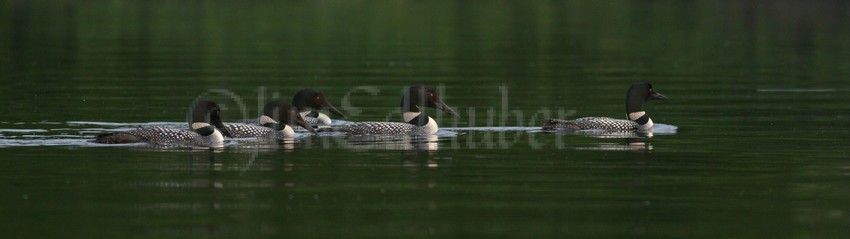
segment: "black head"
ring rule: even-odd
[[[270,102],[264,107],[263,114],[264,115],[273,119],[281,124],[286,124],[294,127],[297,124],[311,132],[315,132],[312,126],[307,123],[301,116],[293,106],[288,103],[278,99]],[[277,129],[277,130],[281,129],[283,125],[265,125],[265,126]]]
[[[437,93],[433,88],[423,85],[414,85],[409,88],[402,98],[401,104],[402,112],[421,112],[421,107],[429,107],[442,110],[453,117],[459,117],[459,114],[453,109],[442,102]]]
[[[221,110],[217,104],[213,101],[205,99],[198,99],[190,105],[189,116],[188,115],[190,127],[194,123],[202,122],[204,123],[208,123],[214,126],[226,136],[231,137],[230,133],[224,126],[221,119]]]
[[[655,91],[654,90],[651,84],[643,82],[633,84],[629,89],[627,94],[626,105],[626,113],[644,111],[644,102],[651,100],[666,100],[667,97]]]
[[[306,88],[301,90],[296,93],[292,100],[292,105],[296,107],[299,111],[303,111],[310,107],[313,110],[320,110],[326,107],[328,111],[335,115],[339,117],[347,117],[334,107],[326,98],[322,93],[314,89],[310,88]]]

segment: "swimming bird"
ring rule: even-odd
[[[667,97],[655,91],[650,83],[635,83],[628,89],[626,100],[626,113],[629,120],[616,119],[605,117],[585,117],[572,120],[550,119],[543,125],[542,130],[566,130],[570,131],[599,129],[600,130],[634,130],[648,132],[652,132],[653,123],[644,110],[644,103],[650,100],[666,100]]]
[[[438,126],[436,120],[424,114],[421,110],[425,107],[439,109],[454,117],[459,117],[459,115],[455,110],[443,103],[433,88],[423,85],[415,85],[410,87],[404,94],[401,101],[401,109],[404,122],[355,122],[342,125],[334,129],[334,131],[340,131],[355,135],[424,135],[435,134],[438,130]]]
[[[253,137],[278,139],[291,138],[295,135],[293,126],[297,124],[311,132],[315,132],[312,126],[305,122],[303,118],[297,113],[296,108],[292,106],[288,103],[280,100],[273,100],[264,106],[263,114],[258,121],[263,126],[247,123],[228,123],[223,126],[229,131],[233,138],[255,138]]]
[[[345,118],[346,116],[338,110],[329,102],[327,100],[323,93],[311,88],[306,88],[297,92],[292,99],[292,105],[297,108],[299,113],[304,120],[314,127],[327,126],[331,125],[332,119],[327,115],[317,111],[325,108],[336,116]]]
[[[145,143],[162,146],[193,146],[218,148],[224,146],[224,136],[230,137],[231,136],[227,129],[223,126],[221,119],[221,111],[218,105],[211,100],[199,99],[192,103],[188,115],[190,130],[158,127],[141,128],[125,132],[104,133],[96,136],[95,142],[106,144]]]

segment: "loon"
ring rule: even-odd
[[[315,127],[328,126],[332,123],[331,118],[327,115],[317,111],[325,108],[336,116],[345,118],[346,116],[329,103],[324,95],[320,92],[314,89],[306,88],[297,92],[292,99],[292,105],[297,108],[299,114],[303,117],[306,122]]]
[[[211,100],[199,99],[194,102],[191,106],[188,115],[190,130],[159,127],[141,128],[125,132],[105,133],[96,136],[95,142],[106,144],[145,143],[162,146],[193,146],[219,148],[224,146],[224,136],[231,137],[230,133],[224,126],[220,118],[221,114],[221,110],[217,104]]]
[[[295,135],[293,127],[289,126],[297,124],[305,128],[312,133],[314,130],[295,110],[289,103],[279,100],[273,100],[264,106],[263,114],[258,121],[261,126],[249,123],[233,123],[225,124],[224,126],[234,138],[255,138],[253,137],[280,139],[287,138],[291,138]]]
[[[628,89],[626,100],[626,113],[629,120],[616,119],[604,117],[585,117],[572,120],[550,119],[543,125],[542,130],[567,130],[571,131],[596,129],[601,130],[635,130],[645,132],[652,132],[653,122],[645,112],[644,107],[644,103],[649,100],[666,100],[667,97],[653,90],[652,85],[648,83],[635,83]]]
[[[423,107],[429,107],[439,109],[454,117],[459,117],[459,115],[455,110],[448,106],[437,96],[437,92],[432,88],[424,85],[414,85],[409,88],[402,97],[401,104],[402,115],[405,122],[356,122],[343,125],[333,130],[345,132],[352,135],[426,135],[435,134],[438,130],[437,122],[432,118],[422,113],[421,111]]]

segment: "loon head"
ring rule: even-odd
[[[277,130],[283,130],[288,125],[293,126],[297,124],[311,132],[316,133],[312,126],[305,121],[293,106],[288,103],[281,100],[273,100],[264,107],[262,118],[267,118],[271,119],[270,122],[261,122],[264,126],[276,129]]]
[[[309,108],[313,110],[320,110],[326,107],[328,111],[339,117],[345,118],[346,116],[332,105],[321,92],[311,88],[306,88],[301,90],[296,93],[292,100],[292,105],[296,107],[298,111],[305,111]]]
[[[192,103],[190,107],[189,116],[188,115],[190,128],[202,135],[207,136],[213,133],[215,128],[216,129],[221,132],[225,136],[232,137],[229,131],[224,126],[221,119],[221,110],[217,104],[213,101],[204,99],[199,99]],[[210,125],[214,126],[216,128],[210,127]]]
[[[409,88],[402,97],[401,104],[402,113],[413,112],[421,112],[421,107],[429,107],[441,110],[453,117],[459,117],[459,114],[453,109],[444,103],[442,101],[438,96],[437,92],[432,88],[425,85],[414,85]]]
[[[652,85],[648,83],[642,82],[644,83],[636,83],[631,86],[628,91],[626,101],[626,110],[627,114],[631,113],[644,111],[644,102],[651,100],[666,100],[667,97],[653,90]]]

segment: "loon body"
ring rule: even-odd
[[[274,128],[241,123],[229,123],[224,125],[226,129],[231,132],[232,138],[289,138],[294,137],[295,134],[293,129],[287,125],[282,128],[283,129],[277,130]]]
[[[216,103],[212,101],[202,99],[194,102],[190,108],[189,115],[189,125],[191,130],[176,129],[172,128],[159,127],[141,128],[125,132],[109,133],[100,134],[96,136],[95,142],[107,144],[144,143],[163,146],[187,146],[210,147],[223,147],[224,143],[224,136],[231,136],[228,130],[224,127],[220,118],[221,111]]]
[[[592,129],[611,130],[635,130],[639,129],[640,125],[633,121],[629,120],[616,119],[607,117],[584,117],[572,120],[550,119],[545,123],[543,129],[546,130],[588,130]],[[652,126],[651,122],[642,128],[651,128]]]
[[[436,120],[426,115],[421,111],[423,107],[429,107],[439,109],[454,117],[460,116],[455,110],[448,106],[437,96],[437,92],[432,88],[424,85],[414,85],[409,88],[402,97],[401,105],[402,115],[405,122],[361,122],[351,123],[340,126],[337,130],[354,135],[425,135],[434,134],[439,130]]]
[[[292,104],[297,110],[301,116],[306,122],[315,127],[330,126],[332,121],[329,116],[318,111],[325,108],[333,114],[339,117],[347,117],[329,103],[323,93],[322,93],[314,89],[306,88],[297,92],[292,99]]]
[[[650,83],[635,83],[628,89],[626,100],[626,111],[628,120],[608,118],[609,117],[587,117],[570,120],[554,119],[550,119],[542,125],[544,130],[568,130],[572,131],[583,130],[634,130],[646,132],[651,132],[653,123],[644,110],[644,102],[651,100],[666,100],[667,97],[654,91]]]
[[[263,114],[258,120],[255,120],[256,124],[248,123],[235,123],[225,124],[224,127],[229,131],[233,138],[264,138],[277,139],[292,138],[295,134],[293,126],[296,124],[301,126],[311,132],[314,132],[313,128],[300,116],[290,104],[280,100],[275,100],[270,102],[264,107]]]

